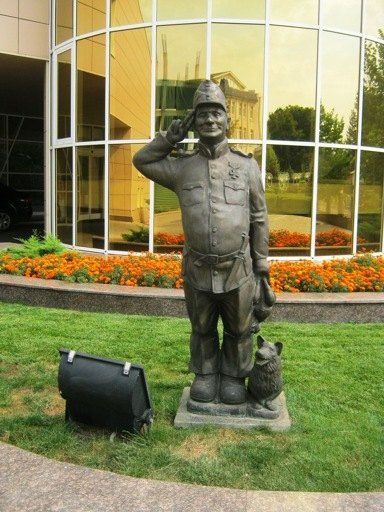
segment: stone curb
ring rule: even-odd
[[[116,285],[67,283],[62,281],[27,278],[20,276],[0,275],[0,301],[22,303],[28,305],[88,311],[111,312],[129,314],[180,317],[187,317],[183,290],[138,287],[134,288]],[[361,292],[359,293],[300,293],[296,294],[284,293],[278,295],[277,302],[268,321],[277,321],[331,323],[339,322],[370,323],[384,322],[384,293]]]
[[[120,510],[134,510],[140,512],[297,512],[382,512],[384,505],[384,492],[342,494],[338,493],[320,493],[251,491],[201,486],[134,478],[47,459],[10,445],[0,443],[0,511],[5,512],[84,512],[114,512]]]

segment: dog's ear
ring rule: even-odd
[[[265,343],[265,339],[260,335],[258,335],[257,338],[257,344],[258,348],[261,348]]]
[[[280,355],[282,351],[283,347],[283,344],[280,342],[275,342],[274,344],[276,348],[277,354]]]

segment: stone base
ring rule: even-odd
[[[257,428],[264,428],[277,432],[286,431],[290,428],[291,423],[286,404],[284,391],[273,401],[280,412],[277,418],[272,418],[258,417],[254,409],[253,405],[249,402],[239,405],[228,405],[214,402],[210,403],[200,403],[190,399],[190,387],[185,387],[183,392],[180,403],[174,422],[175,428],[184,428],[199,427],[208,425],[223,428],[240,428],[244,429]]]

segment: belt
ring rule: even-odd
[[[185,245],[186,249],[186,254],[191,254],[197,258],[194,262],[195,265],[200,266],[203,264],[210,265],[214,266],[224,262],[232,261],[236,259],[244,259],[245,247],[242,247],[238,250],[224,255],[208,254],[201,253]]]

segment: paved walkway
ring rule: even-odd
[[[125,511],[148,512],[265,512],[384,512],[384,493],[353,493],[349,494],[249,491],[221,488],[214,488],[133,478],[55,461],[36,455],[0,442],[0,512],[112,512]]]

